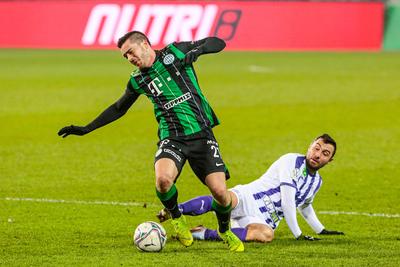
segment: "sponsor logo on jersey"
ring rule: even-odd
[[[302,174],[304,178],[307,177],[307,169],[304,167]]]
[[[163,92],[163,91],[159,89],[163,86],[158,77],[154,78],[148,85],[149,90],[150,90],[153,95],[158,96],[162,94]]]
[[[165,65],[169,65],[172,64],[175,58],[173,54],[168,54],[164,57],[163,62]]]
[[[166,103],[164,106],[165,109],[168,110],[186,101],[191,98],[191,94],[188,92],[183,95],[172,100]]]

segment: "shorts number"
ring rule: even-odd
[[[216,158],[220,158],[219,148],[213,145],[211,145],[211,150],[214,150],[214,155],[212,155]]]

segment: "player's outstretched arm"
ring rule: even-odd
[[[306,221],[315,232],[320,235],[344,235],[344,233],[339,231],[325,229],[324,225],[320,222],[312,206],[312,204],[306,204],[302,206],[298,208],[298,209],[300,213]]]
[[[181,51],[185,53],[184,64],[189,65],[196,61],[200,55],[219,52],[224,49],[226,45],[225,41],[217,37],[208,37],[206,38],[192,42],[184,42],[176,43],[176,45]]]
[[[123,96],[105,110],[95,119],[92,122],[85,126],[77,126],[73,125],[64,127],[58,131],[58,135],[64,138],[70,135],[77,135],[81,136],[86,134],[98,128],[110,123],[123,116],[136,100],[140,94],[135,93],[127,88]]]
[[[298,209],[300,213],[305,220],[308,224],[315,232],[316,233],[320,233],[324,228],[323,224],[320,222],[315,212],[311,203],[307,204],[305,204],[299,207]]]
[[[289,228],[293,234],[296,239],[302,235],[302,231],[301,231],[297,221],[296,212],[295,196],[296,190],[295,188],[286,184],[282,184],[280,187],[281,195],[281,200],[282,208],[286,222]]]

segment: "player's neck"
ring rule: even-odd
[[[151,66],[153,65],[156,60],[157,56],[157,54],[155,50],[151,50],[150,55],[150,60]]]
[[[306,165],[307,173],[312,175],[313,176],[316,174],[317,170],[318,169],[311,168],[307,162],[306,161]]]

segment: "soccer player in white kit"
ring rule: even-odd
[[[313,241],[319,238],[303,235],[297,221],[296,208],[310,226],[317,234],[334,235],[343,235],[343,232],[327,230],[317,217],[312,205],[313,200],[322,183],[322,179],[318,172],[318,170],[333,160],[336,150],[336,142],[327,134],[323,134],[315,139],[309,147],[306,155],[295,153],[289,153],[282,156],[270,166],[268,170],[258,179],[248,184],[235,186],[230,191],[233,209],[231,215],[232,231],[243,241],[271,242],[274,237],[274,231],[278,226],[280,222],[284,217],[295,238]],[[179,208],[183,214],[196,216],[213,210],[211,196],[201,196],[180,204]],[[217,231],[200,226],[192,229],[193,238],[203,240],[220,240]],[[161,222],[169,218],[168,213],[162,209],[157,216]]]

